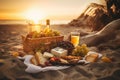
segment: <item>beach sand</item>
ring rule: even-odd
[[[55,70],[57,71],[51,70],[52,71],[41,72],[34,74],[32,74],[25,72],[26,67],[22,60],[19,60],[19,59],[9,55],[9,52],[12,51],[22,51],[22,44],[21,35],[25,35],[27,32],[27,26],[23,25],[1,25],[0,28],[0,80],[120,80],[120,48],[116,48],[114,49],[107,47],[106,49],[100,50],[95,46],[90,47],[90,50],[96,51],[113,59],[113,61],[109,63],[107,63],[100,61],[93,63],[82,65],[78,65],[72,66],[66,69],[60,70]],[[65,34],[66,38],[65,36],[66,40],[71,31],[73,31],[76,29],[81,29],[77,27],[65,26],[50,26],[54,29],[58,30],[63,34]],[[90,34],[89,33],[89,29],[85,29],[86,33]]]

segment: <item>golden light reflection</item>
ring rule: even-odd
[[[34,24],[39,24],[39,21],[44,18],[45,18],[45,14],[43,12],[36,8],[33,8],[31,9],[26,12],[25,11],[25,16],[27,20],[30,20],[34,22]]]
[[[40,25],[35,25],[32,29],[32,31],[35,31],[39,33],[40,31]]]

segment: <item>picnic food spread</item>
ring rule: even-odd
[[[47,27],[43,30],[39,32],[34,31],[27,34],[23,40],[23,48],[26,53],[26,55],[33,55],[33,56],[30,61],[32,64],[43,67],[47,66],[56,65],[73,65],[78,64],[78,61],[83,59],[83,58],[89,51],[89,50],[86,44],[79,45],[75,47],[70,41],[65,41],[63,38],[65,37],[60,35],[60,32],[56,31],[53,30]]]
[[[51,30],[52,29],[48,30],[48,28],[46,31],[46,29],[41,32],[37,33],[38,32],[32,32],[28,34],[27,34],[26,38],[33,39],[31,40],[35,39],[34,40],[38,39],[39,42],[42,42],[40,43],[37,43],[33,44],[31,43],[35,41],[31,41],[29,44],[32,44],[30,45],[26,45],[29,46],[34,46],[34,49],[33,53],[31,53],[27,52],[32,55],[33,55],[33,56],[30,61],[32,64],[43,67],[55,65],[75,65],[79,63],[79,60],[83,60],[85,56],[87,57],[84,59],[89,62],[93,62],[97,61],[98,57],[98,54],[96,54],[90,55],[86,56],[89,50],[89,49],[86,44],[79,45],[75,47],[70,41],[65,41],[62,39],[58,40],[58,41],[53,38],[57,36],[59,36],[57,37],[61,36],[59,32]],[[35,46],[34,45],[40,44],[42,43],[43,44],[45,45],[38,45],[41,47]],[[44,41],[48,39],[49,36],[52,40],[46,41]],[[46,45],[46,43],[48,43],[49,41],[49,45]],[[27,42],[24,42],[28,44],[29,40],[28,42],[27,40]],[[26,46],[24,47],[25,49],[26,47]],[[37,50],[35,50],[36,47]],[[43,40],[41,39],[44,38]],[[24,46],[24,44],[22,45]],[[47,48],[49,49],[46,49]]]
[[[84,60],[90,63],[91,62],[96,62],[98,60],[99,56],[99,54],[97,53],[92,54],[88,54],[89,50],[89,49],[86,44],[83,44],[75,46],[74,45],[73,43],[69,41],[65,41],[63,36],[60,35],[60,32],[52,30],[52,29],[49,28],[51,27],[46,27],[45,29],[39,32],[35,31],[29,32],[26,36],[22,37],[23,44],[23,48],[24,52],[26,52],[25,56],[26,55],[33,55],[33,56],[30,60],[31,63],[37,66],[46,67],[46,66],[61,65],[75,65],[80,63],[80,61],[80,60]],[[111,60],[110,59],[106,57],[102,57],[101,61],[102,60],[104,62],[111,62]],[[16,57],[17,56],[21,56],[17,53],[15,51],[12,55]],[[84,63],[85,62],[81,62],[83,65]]]

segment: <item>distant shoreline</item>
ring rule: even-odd
[[[27,23],[28,25],[27,20],[0,20],[0,25],[27,25]],[[67,24],[72,20],[51,20],[50,24],[51,22],[51,25],[58,25],[61,24],[59,25],[63,24]],[[45,25],[46,23],[44,19],[44,21],[42,20],[41,19],[40,24]]]
[[[0,28],[2,26],[30,26],[27,24],[0,24]],[[50,26],[61,26],[66,25],[68,24],[53,24]],[[43,26],[47,26],[45,25],[40,25]]]

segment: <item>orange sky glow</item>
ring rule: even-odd
[[[29,11],[33,9],[37,9],[37,11],[41,13],[37,14],[39,13],[34,13],[34,11],[29,14],[33,13],[31,16],[37,15],[42,16],[41,19],[47,19],[47,18],[55,20],[71,20],[79,16],[85,8],[86,6],[92,2],[95,2],[100,3],[100,0],[0,0],[0,19],[26,19],[27,16],[26,16],[29,12]]]

